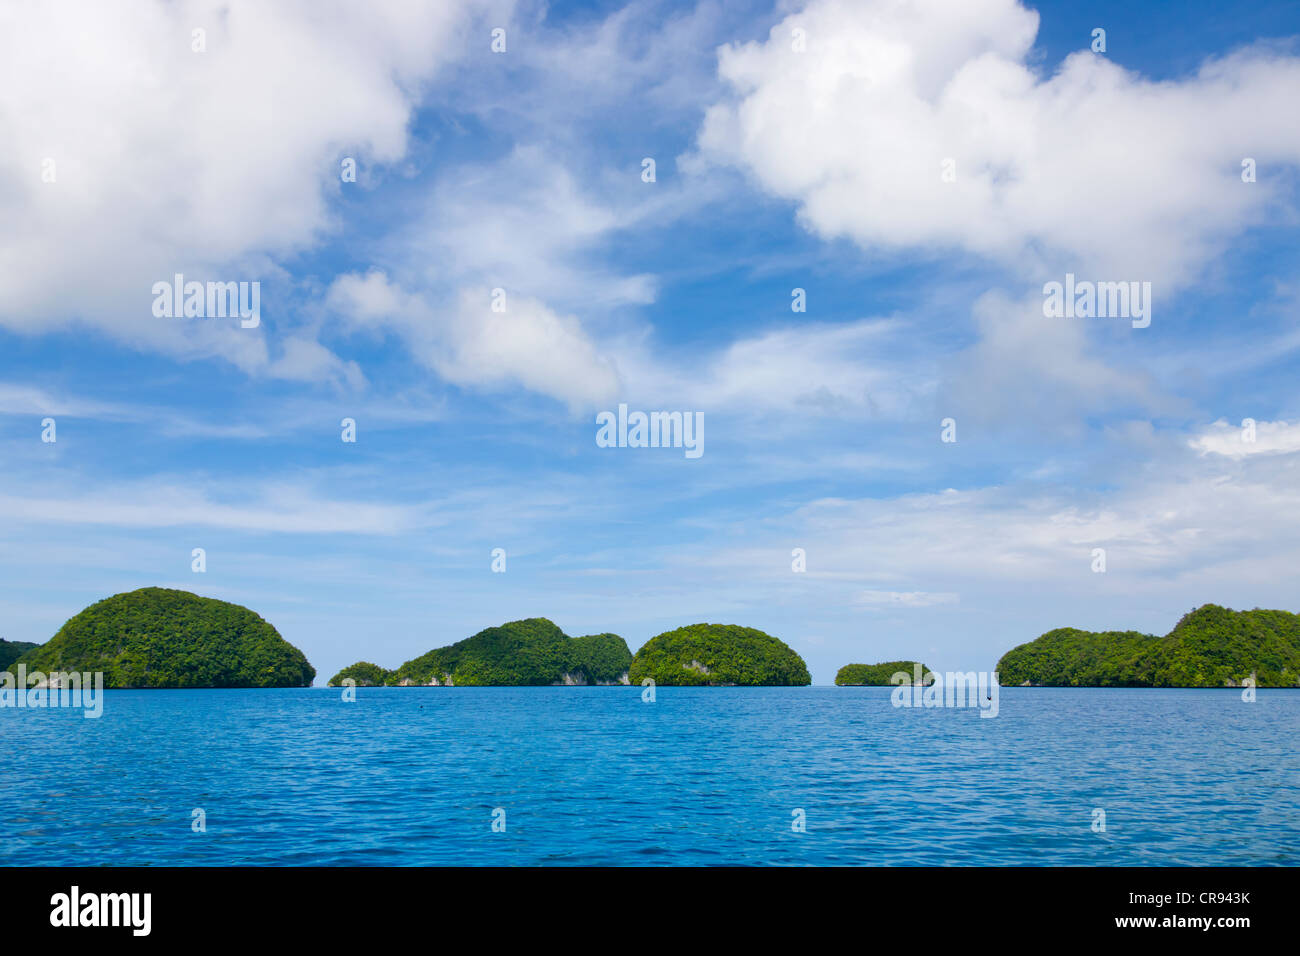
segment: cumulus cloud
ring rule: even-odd
[[[772,29],[768,41],[722,47],[718,71],[732,92],[709,109],[698,138],[704,158],[746,169],[763,189],[797,203],[800,220],[825,238],[845,237],[869,248],[963,250],[1036,270],[1065,268],[1161,283],[1157,296],[1190,275],[1240,230],[1279,215],[1293,203],[1294,167],[1300,160],[1300,127],[1276,119],[1293,112],[1295,90],[1300,88],[1300,59],[1256,47],[1205,63],[1194,75],[1171,81],[1153,82],[1087,50],[1070,55],[1051,76],[1040,76],[1030,64],[1039,17],[1015,0],[911,0],[816,0]],[[1247,156],[1258,163],[1258,183],[1243,184],[1240,165]],[[806,31],[806,51],[792,49],[795,29]],[[955,181],[943,182],[943,162],[952,159]]]
[[[392,283],[384,272],[373,270],[364,276],[352,272],[336,279],[326,296],[326,304],[355,330],[394,331],[402,337],[413,356],[450,383],[473,388],[497,389],[519,386],[564,402],[575,412],[607,404],[617,396],[622,383],[615,363],[601,352],[576,318],[559,314],[537,299],[505,293],[502,311],[493,309],[494,291],[487,288],[464,289],[450,304],[432,304],[422,295],[406,292]]]
[[[79,322],[135,346],[182,355],[222,355],[246,370],[266,369],[273,360],[262,335],[230,323],[161,321],[151,314],[151,284],[180,272],[199,280],[280,282],[275,259],[304,248],[333,227],[328,202],[345,155],[364,163],[392,163],[406,153],[408,120],[422,86],[465,45],[453,39],[478,5],[400,2],[321,5],[310,1],[189,0],[177,4],[138,0],[122,3],[10,4],[0,10],[0,114],[5,117],[5,148],[0,151],[0,219],[23,226],[0,234],[0,324],[35,333]],[[311,364],[326,375],[339,374],[338,363],[294,346],[275,366],[294,378]],[[203,30],[203,53],[194,50],[197,29]]]

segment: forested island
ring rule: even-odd
[[[41,645],[29,642],[13,642],[0,638],[0,671],[6,670],[26,653]]]
[[[799,686],[811,684],[811,679],[804,660],[784,642],[759,630],[742,626],[701,623],[680,628],[653,637],[639,649],[632,662],[629,674],[631,683],[638,684],[647,677],[661,685],[756,686]]]
[[[735,625],[698,623],[658,634],[633,655],[622,637],[609,633],[570,637],[547,618],[532,618],[490,627],[456,643],[434,649],[391,670],[366,660],[348,666],[331,678],[330,687],[352,680],[358,686],[522,686],[640,684],[647,679],[664,686],[800,686],[812,683],[805,661],[783,641],[756,629]],[[253,688],[310,686],[316,673],[301,651],[283,639],[272,625],[248,608],[178,590],[145,588],[100,600],[73,617],[45,644],[0,640],[0,670],[102,672],[108,688]],[[1128,631],[1091,632],[1069,627],[1055,629],[1004,654],[997,667],[1001,685],[1093,687],[1236,687],[1251,677],[1258,687],[1300,687],[1300,615],[1278,610],[1236,611],[1208,603],[1186,615],[1164,636]],[[840,686],[889,685],[896,672],[933,682],[934,672],[915,660],[841,666],[834,680]]]
[[[997,667],[1001,685],[1104,687],[1234,687],[1252,676],[1259,687],[1300,687],[1300,615],[1278,610],[1236,611],[1208,603],[1184,616],[1169,634],[1162,637],[1138,632],[1090,632],[1067,627],[1053,630],[1004,654]]]
[[[546,618],[531,618],[488,628],[452,645],[431,650],[391,671],[369,662],[360,662],[343,669],[330,680],[330,686],[339,686],[350,677],[359,686],[522,686],[624,684],[633,657],[622,637],[609,633],[571,638]]]
[[[662,685],[782,685],[811,683],[804,661],[782,641],[754,629],[728,625],[696,624],[656,636],[633,657],[622,637],[609,633],[570,638],[548,619],[532,618],[487,629],[448,647],[435,649],[390,671],[371,662],[359,662],[341,670],[329,682],[332,687],[351,679],[359,686],[500,686],[639,684],[647,677]]]
[[[904,673],[908,678],[900,683],[913,684],[918,667],[921,674],[921,683],[928,684],[933,683],[934,675],[927,666],[914,661],[894,661],[874,664],[847,664],[839,669],[835,678],[835,684],[841,686],[888,686],[893,684],[892,678],[895,673]]]
[[[310,686],[316,673],[300,650],[286,642],[270,624],[248,608],[184,591],[151,587],[120,594],[97,602],[67,621],[48,643],[31,647],[5,669],[12,671],[21,663],[30,672],[103,672],[106,688],[253,688]]]

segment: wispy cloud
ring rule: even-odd
[[[1300,423],[1256,421],[1247,419],[1239,426],[1233,426],[1222,420],[1214,423],[1189,441],[1190,446],[1204,455],[1217,455],[1235,459],[1240,459],[1256,455],[1282,455],[1300,452]]]

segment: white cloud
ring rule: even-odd
[[[961,423],[1072,426],[1093,413],[1129,410],[1169,413],[1179,408],[1145,371],[1125,368],[1089,340],[1089,320],[1049,319],[1042,316],[1041,299],[1015,299],[994,291],[978,298],[970,312],[978,338],[971,346],[956,349],[917,330],[934,319],[928,311],[834,323],[807,322],[768,328],[702,354],[673,352],[646,341],[618,343],[618,360],[635,398],[662,404],[765,416],[784,415],[796,429],[813,417],[891,422],[924,420],[938,427],[939,418],[952,415]]]
[[[961,422],[1073,425],[1092,414],[1129,409],[1167,413],[1174,409],[1175,401],[1162,393],[1146,370],[1125,367],[1098,351],[1088,340],[1100,321],[1043,317],[1041,299],[1015,300],[995,291],[979,298],[972,309],[979,341],[950,359],[941,396],[944,413],[953,415]]]
[[[31,521],[56,524],[121,527],[140,529],[183,527],[221,528],[253,532],[280,532],[284,533],[390,535],[441,523],[427,510],[392,504],[328,498],[298,484],[270,484],[254,489],[238,502],[191,485],[141,482],[105,488],[89,493],[0,495],[0,513],[8,522]]]
[[[625,336],[607,344],[627,382],[629,400],[664,408],[689,408],[765,419],[765,429],[783,415],[791,429],[802,429],[810,418],[901,420],[927,413],[936,385],[934,360],[910,334],[907,322],[899,318],[869,317],[837,323],[808,322],[775,325],[708,349],[672,347],[649,334]]]
[[[215,438],[263,438],[269,433],[265,427],[251,423],[231,423],[224,420],[202,421],[166,408],[116,402],[105,402],[68,393],[55,393],[46,389],[26,384],[0,382],[0,415],[40,418],[47,416],[123,422],[156,425],[164,435]]]
[[[504,311],[492,310],[492,290],[484,288],[463,289],[451,305],[435,305],[392,284],[383,272],[372,271],[366,275],[348,274],[334,280],[325,302],[355,328],[381,331],[390,328],[402,336],[413,355],[449,383],[475,388],[522,387],[566,403],[574,412],[608,404],[619,394],[620,378],[616,365],[598,349],[575,317],[558,314],[537,299],[506,293]]]
[[[697,385],[690,387],[693,401],[706,408],[731,407],[754,409],[780,408],[807,414],[869,413],[900,417],[913,398],[909,387],[897,381],[897,373],[883,359],[883,353],[893,345],[898,328],[888,320],[862,320],[835,325],[816,324],[778,328],[736,341],[710,360]],[[923,388],[919,382],[910,388]]]
[[[291,336],[283,340],[281,357],[271,362],[267,368],[267,374],[277,378],[301,382],[332,381],[338,384],[345,384],[353,389],[358,389],[365,385],[365,378],[357,362],[343,360],[313,339],[301,336]]]
[[[1255,47],[1206,64],[1193,76],[1173,81],[1151,82],[1088,50],[1070,55],[1054,75],[1042,79],[1031,67],[1038,17],[1014,0],[911,0],[816,0],[772,29],[769,41],[721,48],[718,69],[733,95],[709,109],[698,140],[704,157],[744,168],[770,193],[798,202],[800,221],[824,238],[847,237],[868,248],[966,250],[1035,270],[1070,268],[1104,277],[1154,280],[1157,300],[1241,230],[1276,216],[1293,199],[1279,167],[1300,162],[1300,126],[1281,120],[1293,113],[1295,92],[1300,86],[1300,60]],[[1240,176],[1243,156],[1257,160],[1260,181],[1245,185]],[[807,31],[807,52],[792,51],[791,34],[796,26]],[[941,181],[941,162],[955,159],[956,182]]]
[[[757,536],[751,526],[729,537],[725,523],[711,531],[708,548],[682,558],[681,578],[696,586],[757,601],[814,601],[819,609],[859,607],[881,610],[968,604],[992,611],[1010,595],[1025,604],[1050,609],[1054,602],[1080,604],[1103,597],[1117,606],[1136,600],[1180,604],[1187,602],[1284,601],[1293,596],[1275,570],[1293,562],[1300,529],[1300,463],[1292,456],[1263,457],[1235,463],[1196,456],[1185,447],[1154,464],[1120,464],[1112,470],[1113,488],[1097,491],[1033,482],[878,497],[820,499],[766,519]],[[790,541],[806,549],[811,569],[807,575],[791,575],[788,564]],[[1106,550],[1107,572],[1093,572],[1093,549]],[[813,575],[812,564],[838,573]]]
[[[1300,423],[1272,422],[1265,421],[1234,426],[1221,419],[1190,440],[1189,445],[1204,455],[1217,455],[1240,460],[1249,456],[1290,454],[1300,451]]]
[[[0,234],[0,322],[24,332],[41,332],[80,322],[134,346],[185,356],[222,355],[248,371],[272,365],[263,335],[230,323],[154,319],[150,285],[179,271],[194,279],[279,281],[273,258],[305,248],[333,227],[327,197],[340,187],[339,168],[344,155],[365,163],[392,163],[406,153],[408,121],[422,84],[467,47],[456,36],[478,5],[379,1],[365,4],[263,3],[252,0],[104,3],[6,4],[0,11],[0,115],[5,116],[5,148],[0,151],[0,219],[20,226]],[[338,363],[294,345],[272,368],[295,378],[309,367],[325,375],[340,374]],[[192,51],[192,29],[206,29],[206,52]],[[53,160],[56,182],[42,181],[45,159]],[[268,324],[284,329],[286,317],[275,313]]]
[[[41,416],[48,415],[64,415],[75,417],[130,420],[139,418],[139,410],[119,403],[105,402],[66,394],[56,395],[46,389],[26,384],[12,383],[0,383],[0,414]]]
[[[557,155],[535,143],[517,148],[503,159],[485,166],[473,165],[450,172],[431,190],[426,208],[415,229],[403,233],[393,245],[395,255],[429,288],[448,285],[502,287],[546,301],[579,304],[589,311],[653,302],[656,290],[653,276],[643,274],[624,275],[593,262],[592,250],[611,233],[633,227],[646,212],[644,203],[600,197],[582,188]]]

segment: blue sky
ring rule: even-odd
[[[313,4],[192,3],[10,10],[0,17],[0,447],[0,555],[7,639],[44,640],[85,604],[138,586],[174,586],[251,606],[306,652],[323,679],[358,658],[390,666],[504,620],[546,615],[572,635],[614,630],[634,648],[658,632],[698,620],[749,624],[786,639],[826,684],[841,664],[917,657],[938,668],[989,669],[1005,650],[1055,626],[1165,630],[1201,602],[1298,609],[1293,569],[1300,554],[1297,186],[1300,181],[1300,12],[1288,4],[966,4],[812,3],[388,4],[319,16]],[[1152,323],[1044,317],[1042,286],[1070,272],[1091,280],[1152,282]],[[262,321],[154,317],[152,285],[179,272],[199,281],[260,281]],[[705,451],[596,447],[595,414],[618,407],[703,413]],[[340,441],[342,418],[356,419],[358,441]],[[506,549],[507,572],[491,572],[492,549]],[[957,442],[940,441],[942,419],[956,420]],[[40,440],[45,417],[57,420],[57,442]],[[506,29],[506,52],[490,50],[494,27]],[[807,312],[791,311],[792,289],[805,289]],[[1106,52],[1091,51],[1093,28],[1106,30]],[[805,549],[807,572],[791,570],[793,548]]]

